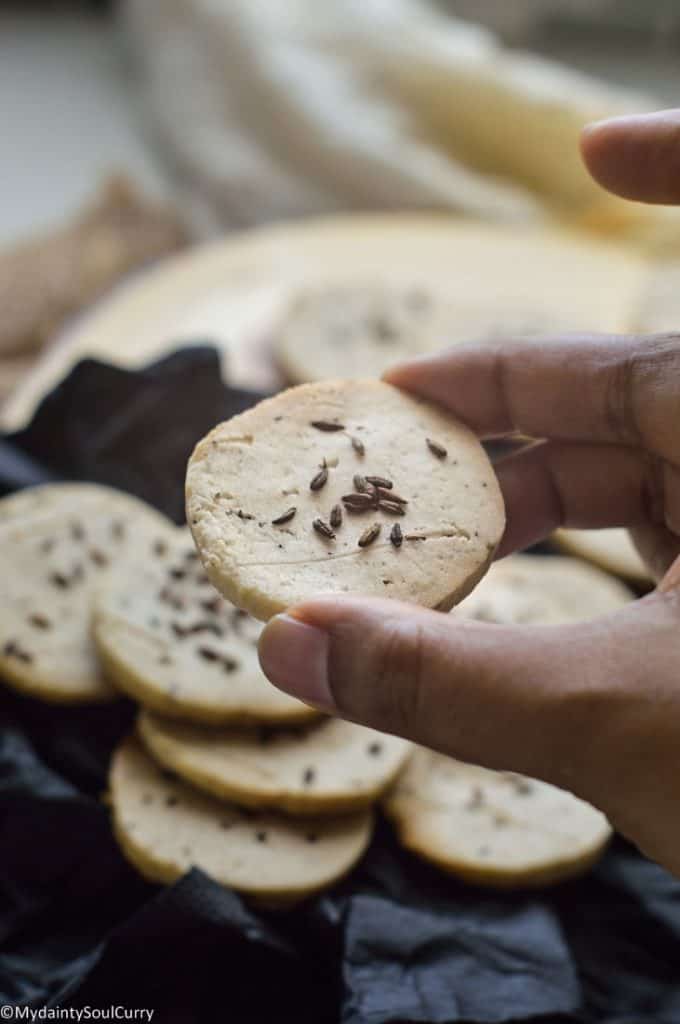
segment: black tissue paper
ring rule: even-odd
[[[387,824],[381,822],[365,859],[349,878],[329,892],[285,913],[256,910],[195,869],[168,888],[145,883],[122,857],[111,835],[104,795],[109,754],[131,725],[134,709],[130,702],[76,709],[48,706],[0,688],[0,1006],[154,1009],[154,1022],[318,1024],[542,1024],[680,1024],[680,882],[617,839],[599,866],[586,877],[542,891],[499,894],[458,883],[400,850]],[[85,359],[42,403],[28,427],[0,441],[0,488],[3,492],[52,479],[94,480],[136,493],[181,523],[185,464],[195,442],[217,423],[262,397],[223,385],[216,351],[192,346],[138,372]]]

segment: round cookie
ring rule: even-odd
[[[350,283],[323,286],[314,290],[302,291],[294,297],[273,339],[276,359],[286,377],[295,384],[332,378],[379,376],[390,366],[401,360],[416,356],[447,343],[448,330],[456,322],[451,310],[447,321],[445,302],[424,285],[404,286]]]
[[[485,577],[470,595],[451,614],[483,621],[505,624],[554,624],[582,621],[610,613],[633,599],[633,595],[624,584],[593,567],[570,557],[515,554],[493,564]]]
[[[358,282],[326,284],[299,292],[292,300],[272,338],[276,359],[287,379],[296,384],[333,378],[380,377],[386,369],[400,361],[442,348],[454,342],[508,338],[573,329],[574,320],[556,310],[541,310],[539,302],[533,307],[514,301],[501,307],[480,299],[467,301],[460,294],[454,300],[424,283],[371,283]]]
[[[188,521],[208,575],[218,589],[237,606],[264,620],[294,603],[323,592],[392,597],[446,610],[467,594],[486,571],[504,528],[503,500],[491,464],[474,434],[444,412],[378,380],[324,381],[287,390],[218,426],[198,444],[189,462],[186,488]]]
[[[95,591],[113,566],[125,567],[152,556],[153,548],[175,530],[169,520],[136,498],[107,487],[82,483],[48,484],[22,491],[0,501],[0,570],[3,580],[2,609],[0,615],[0,677],[16,689],[34,697],[57,702],[88,702],[114,699],[117,694],[102,672],[91,637],[91,610]]]
[[[633,542],[628,530],[621,528],[611,528],[598,530],[559,529],[552,535],[552,539],[559,548],[570,554],[586,560],[608,572],[621,577],[639,586],[649,587],[653,585],[652,576]]]
[[[219,730],[173,721],[142,711],[136,724],[142,741],[157,761],[198,787],[216,796],[245,806],[276,808],[289,814],[308,815],[355,811],[370,806],[394,779],[407,760],[410,748],[408,741],[338,719],[326,718],[304,729],[288,730],[261,729],[249,731]]]
[[[165,715],[210,723],[302,723],[319,716],[317,711],[278,690],[266,679],[259,666],[257,644],[262,626],[245,613],[227,604],[213,589],[201,566],[189,532],[178,529],[152,560],[148,559],[122,573],[112,574],[97,595],[94,611],[94,637],[99,655],[109,677],[121,691],[146,706]]]
[[[372,830],[372,814],[367,811],[337,818],[295,820],[270,813],[259,813],[222,802],[190,787],[156,765],[134,737],[129,737],[114,753],[110,774],[110,800],[115,835],[125,855],[146,879],[170,884],[195,865],[220,883],[267,902],[288,902],[306,897],[334,883],[352,868],[368,846]]]
[[[583,873],[600,857],[612,832],[605,817],[589,804],[553,786],[510,773],[493,772],[418,747],[396,783],[383,800],[384,811],[394,823],[401,843],[409,850],[465,881],[504,888],[545,885]]]

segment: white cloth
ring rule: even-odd
[[[141,84],[157,134],[192,200],[197,217],[207,226],[245,225],[267,220],[350,209],[439,208],[492,219],[526,220],[543,216],[545,203],[561,212],[580,214],[601,203],[602,194],[586,175],[578,155],[578,130],[587,120],[653,104],[536,57],[504,50],[491,32],[447,16],[420,0],[121,0],[123,19],[141,67]]]

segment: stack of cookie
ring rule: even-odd
[[[603,815],[574,797],[539,782],[463,764],[357,725],[327,717],[273,688],[258,668],[257,645],[261,624],[217,594],[209,582],[189,534],[135,498],[101,486],[58,483],[28,490],[0,501],[0,550],[4,559],[7,597],[0,636],[0,670],[7,683],[30,696],[61,702],[109,701],[122,692],[140,703],[136,730],[113,753],[109,795],[114,832],[127,858],[150,880],[168,883],[196,865],[222,883],[268,905],[286,905],[331,885],[356,863],[372,838],[373,806],[379,801],[406,848],[465,880],[501,886],[547,883],[583,871],[602,852],[611,831]],[[455,613],[490,621],[556,622],[607,611],[629,598],[625,588],[570,559],[516,557],[495,566]]]
[[[136,734],[127,738],[114,753],[109,784],[114,832],[124,852],[146,878],[169,883],[195,864],[224,884],[272,904],[294,901],[331,884],[351,868],[370,842],[373,820],[371,807],[407,761],[410,745],[404,740],[326,717],[273,688],[260,671],[256,648],[261,625],[217,595],[201,567],[190,535],[135,498],[101,486],[86,484],[57,484],[30,489],[0,501],[0,550],[4,559],[6,599],[0,637],[0,673],[17,690],[48,701],[80,703],[112,700],[122,692],[141,704]]]

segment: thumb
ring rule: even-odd
[[[602,751],[592,710],[603,702],[598,699],[603,648],[616,649],[621,631],[631,630],[615,616],[593,623],[564,626],[509,627],[477,622],[392,601],[325,597],[300,605],[270,621],[260,637],[260,658],[263,669],[274,685],[323,710],[378,729],[403,736],[453,756],[491,768],[513,770],[549,781],[585,796],[594,771],[590,755],[601,757]]]

